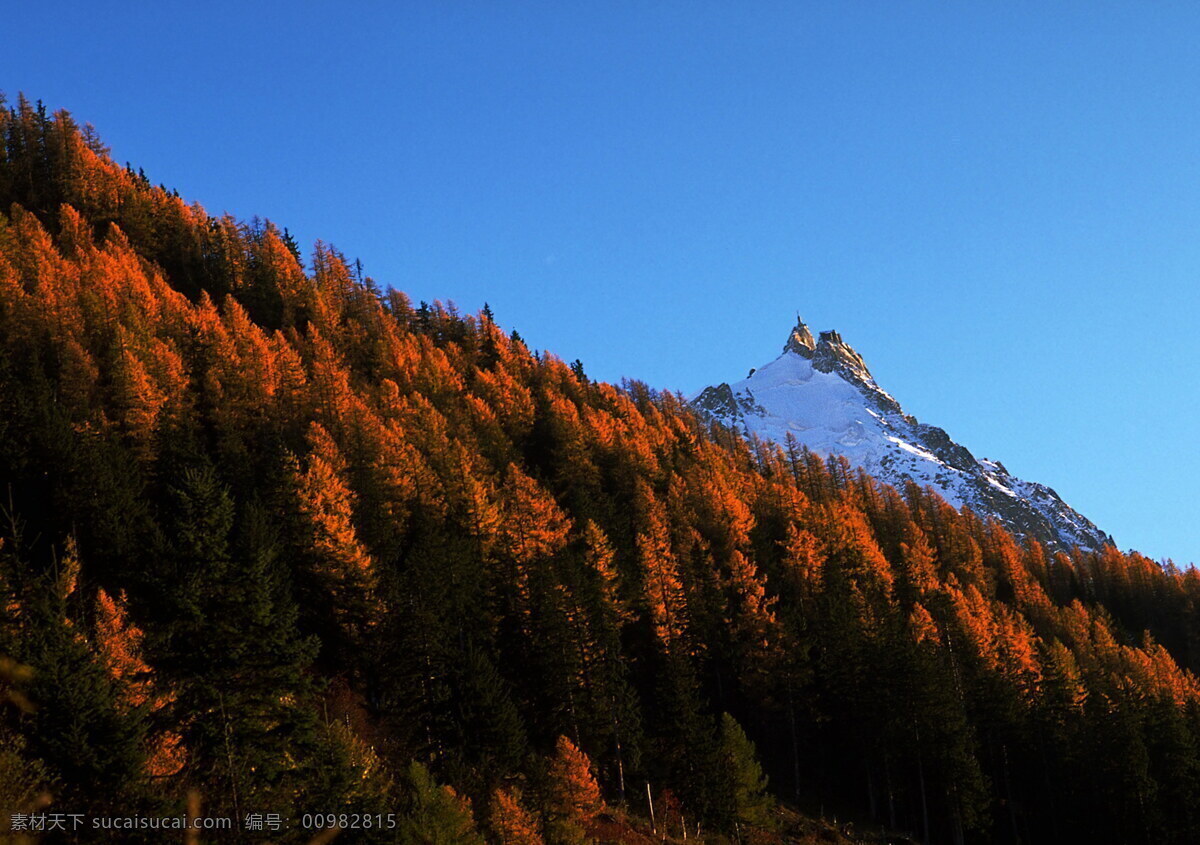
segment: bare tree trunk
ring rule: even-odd
[[[876,797],[872,774],[872,770],[869,761],[866,766],[866,782],[869,804],[869,815],[872,820],[877,819],[877,806]]]
[[[1019,834],[1018,819],[1017,819],[1015,803],[1013,796],[1008,752],[1006,744],[1002,744],[1001,747],[1004,769],[1005,788],[1008,800],[1007,800],[1014,842],[1020,842],[1021,838]]]
[[[651,788],[649,783],[647,780],[646,787],[646,791],[649,809],[650,818],[653,832],[657,833]]]
[[[917,742],[917,763],[922,815],[922,839],[924,843],[928,843],[930,834],[929,827],[929,819],[926,786],[923,769],[922,752],[920,739],[919,728],[914,721],[914,730]]]
[[[201,810],[201,797],[199,791],[193,788],[188,790],[187,797],[187,806],[186,813],[189,824],[184,834],[184,845],[199,845],[199,831],[191,824],[199,817]]]
[[[884,765],[885,781],[888,805],[888,811],[889,827],[893,830],[897,828],[895,806],[895,794],[891,776],[889,759],[885,756]]]
[[[238,786],[238,778],[235,771],[233,753],[231,742],[231,730],[222,694],[218,692],[218,698],[223,722],[224,742],[227,760],[227,768],[230,780],[231,796],[233,804],[235,818],[242,819]]]
[[[795,708],[792,689],[792,680],[789,676],[787,685],[788,713],[792,749],[794,786],[794,798],[799,802],[800,794],[800,765],[798,749],[798,736],[795,713]]]

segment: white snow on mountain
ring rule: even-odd
[[[879,480],[902,488],[907,479],[934,489],[954,507],[968,506],[980,516],[995,518],[1015,533],[1035,537],[1054,548],[1098,548],[1111,540],[1091,522],[1064,503],[1050,487],[1012,477],[998,461],[976,458],[939,428],[922,423],[904,413],[898,402],[876,384],[862,358],[834,331],[822,332],[817,340],[799,319],[780,356],[741,381],[707,387],[692,399],[693,404],[711,416],[747,434],[785,444],[789,433],[798,444],[822,456],[841,455]]]

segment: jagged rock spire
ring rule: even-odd
[[[850,345],[845,342],[836,330],[821,331],[813,354],[814,368],[824,372],[838,371],[844,375],[850,375],[864,381],[873,381],[863,358]]]
[[[810,360],[814,354],[816,344],[813,335],[798,313],[796,326],[792,329],[784,348],[784,352],[792,352]]]
[[[833,330],[819,332],[819,339],[814,339],[813,333],[797,314],[797,323],[790,333],[784,348],[784,352],[790,352],[813,361],[813,366],[823,372],[838,371],[845,375],[850,375],[864,381],[870,380],[871,376],[863,358]]]

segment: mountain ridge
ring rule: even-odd
[[[1095,551],[1113,542],[1110,536],[1068,505],[1051,487],[1012,476],[1000,461],[977,457],[940,427],[922,422],[904,411],[898,400],[877,384],[862,356],[833,329],[815,335],[798,315],[779,356],[736,383],[723,382],[704,388],[690,400],[702,413],[734,428],[786,446],[790,440],[825,457],[840,455],[877,478],[900,488],[910,481],[934,489],[955,507],[967,506],[984,518],[994,518],[1016,534],[1032,537],[1057,550],[1078,547]]]
[[[53,116],[23,100],[0,112],[0,478],[6,481],[0,566],[0,796],[19,809],[178,817],[199,797],[210,816],[242,820],[245,807],[296,820],[319,806],[396,822],[346,833],[356,842],[678,843],[686,816],[690,842],[953,842],[1020,841],[1199,842],[1200,574],[1112,548],[1055,554],[910,486],[905,494],[807,454],[797,461],[710,424],[678,395],[632,380],[610,385],[498,328],[488,307],[474,315],[378,286],[321,241],[306,267],[285,229],[211,216],[128,167],[121,169],[61,111]],[[753,377],[755,386],[822,385],[866,418],[866,365],[829,332],[820,358],[791,354]],[[157,842],[156,831],[100,830],[98,842]],[[280,842],[309,841],[294,824]]]

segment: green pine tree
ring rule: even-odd
[[[311,757],[317,746],[318,723],[313,702],[313,684],[307,671],[315,652],[314,644],[297,632],[297,612],[278,575],[277,543],[267,514],[257,506],[245,507],[235,536],[236,503],[210,466],[186,470],[174,490],[173,511],[168,530],[172,567],[167,599],[172,605],[171,619],[158,646],[161,666],[176,683],[178,693],[172,707],[190,754],[187,776],[205,787],[211,801],[227,802],[227,808],[238,814],[250,808],[290,810],[313,776]]]
[[[758,760],[755,747],[736,720],[726,712],[721,718],[721,751],[728,768],[728,772],[732,787],[732,804],[737,825],[771,829],[775,824],[774,814],[775,800],[768,790],[768,781]]]
[[[470,803],[449,786],[438,785],[423,765],[414,761],[406,772],[403,785],[407,794],[403,803],[405,812],[398,828],[398,841],[404,845],[484,845],[484,840],[477,830]]]

